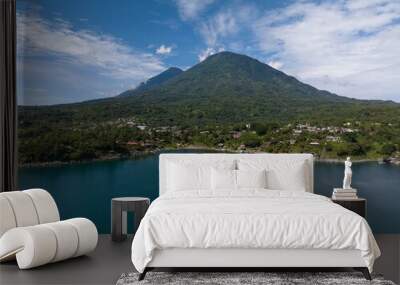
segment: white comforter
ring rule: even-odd
[[[132,261],[136,269],[141,273],[151,260],[155,249],[176,248],[259,248],[344,249],[359,249],[367,266],[371,272],[374,261],[380,254],[379,248],[365,219],[319,195],[304,192],[284,191],[248,190],[229,193],[222,193],[218,196],[204,194],[200,195],[196,192],[185,191],[185,197],[173,193],[163,195],[154,201],[141,222],[132,244]]]

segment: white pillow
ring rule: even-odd
[[[250,188],[255,189],[267,188],[267,180],[266,173],[267,173],[265,169],[261,170],[249,170],[251,171],[241,170],[219,169],[211,168],[211,186],[212,190],[216,191],[227,190],[231,191],[243,188],[249,189]]]
[[[238,189],[243,188],[256,188],[258,189],[263,188],[267,188],[267,171],[264,169],[260,170],[237,170],[236,173],[237,178],[236,179],[237,183],[237,187]]]
[[[168,175],[167,182],[169,191],[185,191],[206,189],[210,189],[210,167],[189,165],[179,164],[170,162],[168,166]]]
[[[238,160],[238,170],[260,170],[267,169],[267,188],[275,190],[302,191],[306,191],[308,183],[308,181],[306,161],[302,160],[276,160],[272,161],[257,159],[242,159]]]
[[[228,169],[220,169],[212,168],[211,173],[211,186],[212,190],[227,190],[231,191],[236,189],[236,170]]]
[[[181,159],[167,162],[167,177],[166,181],[167,187],[167,191],[204,190],[211,190],[211,168],[220,169],[235,169],[236,164],[236,160],[220,160],[222,159],[208,161],[200,160]]]

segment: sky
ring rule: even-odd
[[[121,0],[17,0],[17,82],[18,102],[22,105],[47,105],[77,102],[114,96],[173,66],[186,69],[205,59],[210,55],[222,51],[230,51],[250,56],[318,88],[351,98],[392,100],[400,103],[400,0],[282,0],[149,0],[143,1]]]

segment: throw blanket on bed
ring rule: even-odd
[[[305,192],[291,191],[253,190],[241,191],[221,193],[217,196],[193,191],[165,194],[154,201],[141,222],[132,244],[132,261],[137,270],[141,273],[151,260],[155,249],[176,248],[231,248],[316,249],[359,249],[368,267],[371,272],[374,261],[379,256],[380,252],[369,226],[364,218],[332,202],[328,198],[318,195]]]

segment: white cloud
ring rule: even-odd
[[[283,67],[283,63],[279,61],[274,60],[270,60],[272,61],[267,62],[268,65],[276,69],[279,69]]]
[[[225,50],[223,47],[219,47],[218,49],[208,47],[204,50],[203,50],[198,54],[198,58],[199,62],[203,61],[204,60],[210,56],[218,52],[221,52]]]
[[[207,48],[201,51],[198,55],[199,61],[202,61],[211,55],[225,50],[225,46],[231,50],[240,52],[243,46],[243,37],[239,42],[235,37],[239,35],[242,30],[247,28],[251,18],[255,13],[254,7],[249,5],[242,5],[240,6],[234,5],[215,14],[206,20],[198,23],[198,30],[203,38]]]
[[[180,16],[183,20],[188,20],[197,18],[197,17],[201,12],[205,10],[205,8],[214,2],[216,0],[176,0],[176,5],[177,5]]]
[[[67,22],[62,19],[51,22],[31,13],[27,14],[23,13],[19,13],[17,18],[18,36],[18,43],[23,46],[23,51],[25,55],[39,58],[42,56],[54,56],[59,61],[64,61],[78,65],[88,66],[97,68],[101,74],[116,79],[128,79],[134,82],[139,82],[165,69],[163,62],[153,55],[135,50],[116,38],[105,34],[101,34],[88,30],[76,30]]]
[[[171,47],[173,46],[169,46],[161,45],[160,47],[156,49],[156,53],[162,55],[166,55],[171,53],[173,48]]]
[[[234,17],[231,11],[225,11],[217,14],[212,18],[208,21],[202,23],[200,27],[200,33],[208,46],[216,46],[219,42],[220,38],[226,37],[235,33],[238,32],[239,28],[237,22],[236,17]]]
[[[328,1],[317,3],[306,1],[300,1],[279,10],[267,13],[258,19],[253,26],[253,30],[262,52],[277,61],[282,63],[284,71],[297,76],[302,80],[319,88],[329,90],[338,94],[357,98],[394,99],[400,102],[400,58],[399,54],[400,46],[400,2],[385,0],[353,0],[351,1]]]
[[[245,29],[248,28],[248,24],[252,21],[257,13],[254,7],[250,5],[242,5],[238,6],[236,5],[226,9],[226,8],[212,16],[208,20],[199,22],[199,31],[205,42],[209,47],[221,46],[223,41],[237,35]]]
[[[217,52],[212,48],[208,48],[202,51],[198,54],[198,59],[200,62],[204,60],[211,55],[215,54]]]

